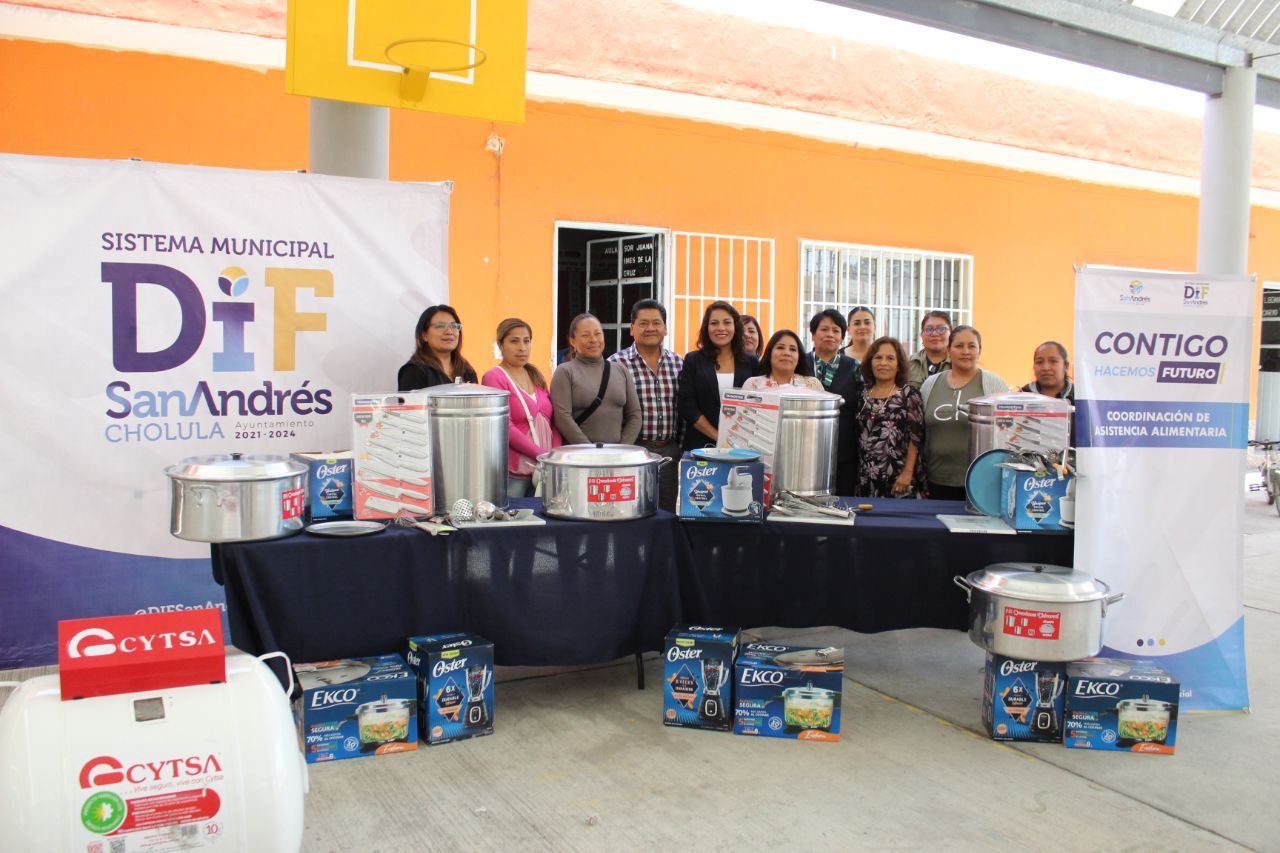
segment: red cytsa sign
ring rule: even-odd
[[[210,608],[165,613],[95,618],[60,621],[58,626],[61,697],[65,700],[226,681],[225,650],[219,609]]]

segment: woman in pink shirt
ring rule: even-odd
[[[552,421],[553,409],[547,383],[540,371],[529,362],[532,334],[530,325],[517,318],[508,318],[500,323],[497,330],[497,340],[502,356],[500,364],[486,372],[482,384],[509,392],[509,416],[508,497],[526,497],[534,494],[533,474],[538,456],[561,444],[561,438]]]

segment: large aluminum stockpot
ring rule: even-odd
[[[1084,572],[1067,567],[1029,563],[997,563],[953,581],[965,590],[970,602],[969,636],[974,643],[995,654],[1025,660],[1051,662],[1073,661],[1096,655],[1103,646],[1103,620],[1108,606],[1124,598],[1124,593],[1111,593],[1108,585]]]
[[[487,501],[502,509],[508,505],[507,484],[509,418],[509,392],[473,383],[432,386],[425,392],[428,398],[428,422],[432,459],[433,506],[444,512],[461,498],[476,503]]]
[[[246,454],[234,453],[188,458],[164,471],[171,480],[171,533],[178,538],[207,543],[226,543],[273,539],[291,535],[302,530],[306,493],[307,467],[283,456]]]
[[[784,490],[800,496],[820,496],[834,493],[840,411],[843,399],[840,395],[809,390],[784,388],[778,390],[780,401],[780,421],[771,481],[771,491],[774,495]]]
[[[1069,400],[1051,397],[1031,392],[1017,391],[978,397],[961,404],[960,409],[969,417],[968,456],[970,464],[984,453],[993,449],[1008,449],[1022,443],[1024,449],[1040,449],[1051,453],[1061,451],[1069,442],[1070,416],[1075,407]],[[1025,415],[1025,422],[1015,426],[1013,419]],[[1017,435],[1020,430],[1026,430],[1025,440],[1020,441]],[[1064,423],[1060,424],[1060,415],[1067,415]],[[1000,424],[1001,420],[1009,420],[1007,424]]]
[[[541,474],[545,514],[569,519],[611,521],[643,518],[653,515],[657,510],[658,468],[669,460],[640,446],[596,443],[562,446],[539,456],[537,460]]]

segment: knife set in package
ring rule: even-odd
[[[746,449],[759,454],[767,472],[771,473],[780,425],[781,401],[779,394],[769,391],[745,391],[741,389],[726,389],[721,392],[721,415],[718,430],[720,435],[716,447]]]
[[[432,515],[431,457],[428,433],[427,394],[412,392],[392,395],[353,395],[354,516],[358,519],[386,519],[404,515],[427,517]]]

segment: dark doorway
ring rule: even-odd
[[[605,357],[632,345],[628,330],[631,309],[635,302],[647,298],[663,299],[661,284],[664,233],[648,230],[612,230],[558,226],[556,341],[556,363],[563,361],[568,351],[567,337],[570,321],[578,314],[589,311],[599,319],[605,331]]]

